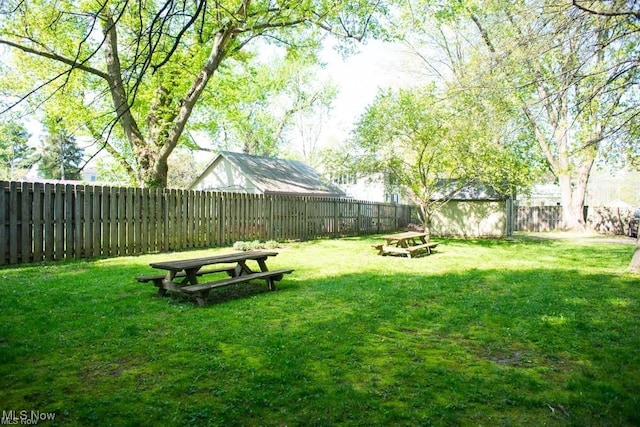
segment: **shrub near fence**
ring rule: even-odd
[[[629,230],[629,223],[633,216],[635,210],[631,208],[611,207],[589,207],[588,212],[587,223],[593,230],[603,234],[627,235]]]
[[[302,240],[324,237],[350,236],[392,231],[405,226],[410,222],[412,207],[346,199],[267,195],[256,195],[216,192],[110,187],[82,185],[20,182],[0,182],[0,243],[2,247],[0,264],[12,264],[78,258],[108,257],[229,245],[238,240]]]

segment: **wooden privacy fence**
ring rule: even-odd
[[[584,207],[583,218],[586,224],[593,230],[603,234],[613,234],[622,235],[628,233],[629,222],[633,215],[634,209],[626,208],[598,206],[594,207]],[[521,206],[515,208],[515,231],[540,232],[556,230],[561,229],[562,213],[562,206],[556,206],[530,207],[525,206]]]
[[[536,207],[520,206],[515,208],[515,225],[514,230],[519,231],[538,232],[555,230],[560,228],[562,216],[562,207],[558,206],[548,206]]]
[[[292,196],[239,194],[235,193],[111,187],[63,184],[16,182],[0,182],[0,242],[2,248],[0,264],[12,264],[78,258],[110,257],[228,245],[239,240],[302,240],[324,237],[367,234],[392,231],[407,225],[411,217],[411,206],[384,204],[346,199]]]

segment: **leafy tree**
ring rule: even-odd
[[[176,158],[172,162],[176,165],[169,170],[168,187],[173,188],[188,188],[191,183],[196,180],[207,165],[208,161],[197,158],[192,151],[184,149],[178,149],[173,152],[171,156]]]
[[[294,105],[300,105],[292,116],[292,126],[288,129],[287,136],[290,141],[295,141],[291,147],[291,154],[299,158],[306,163],[315,166],[319,166],[321,162],[321,153],[320,140],[321,132],[328,122],[329,118],[337,92],[337,88],[331,81],[320,82],[311,80],[315,74],[307,74],[297,79],[294,88],[296,96]]]
[[[328,83],[321,84],[315,81],[317,67],[314,57],[302,57],[298,55],[289,55],[283,58],[272,58],[269,62],[244,64],[244,73],[229,73],[221,71],[225,79],[213,85],[209,90],[219,93],[218,97],[204,96],[200,104],[206,112],[194,118],[192,125],[195,129],[204,130],[218,146],[228,150],[235,150],[255,155],[272,156],[279,152],[280,148],[287,140],[299,117],[312,113],[321,108],[328,108],[335,96],[335,88]]]
[[[38,167],[39,172],[42,177],[48,179],[73,180],[81,180],[81,166],[83,158],[83,150],[77,145],[75,137],[62,130],[57,130],[46,135],[42,148],[42,153]]]
[[[133,186],[136,184],[119,161],[118,162],[109,157],[101,157],[95,160],[97,181],[104,183],[110,183],[118,185]]]
[[[573,5],[577,8],[587,13],[595,15],[598,19],[607,21],[612,17],[616,18],[615,25],[625,28],[621,35],[626,38],[631,37],[637,40],[637,36],[640,31],[640,25],[637,24],[640,17],[640,11],[632,9],[633,4],[626,1],[618,1],[607,4],[603,2],[588,0],[573,0]],[[631,55],[619,58],[619,62],[615,68],[620,71],[616,74],[616,79],[625,79],[626,75],[632,74],[637,72],[638,64],[637,52],[635,56]],[[626,146],[626,154],[629,159],[632,166],[636,168],[640,168],[640,145],[633,143]],[[638,112],[636,112],[629,121],[629,130],[630,140],[637,141],[640,134],[640,126],[638,118]],[[640,233],[637,239],[633,256],[629,266],[630,271],[640,272]],[[630,82],[633,82],[634,78],[633,77],[626,79]]]
[[[516,102],[544,157],[548,168],[558,182],[562,192],[563,224],[565,229],[584,229],[583,210],[586,189],[592,168],[598,159],[611,160],[627,146],[633,145],[630,131],[638,116],[637,102],[638,91],[637,50],[638,21],[626,14],[609,13],[629,4],[623,1],[601,2],[575,1],[574,4],[597,5],[606,14],[596,15],[572,5],[549,1],[514,2],[499,0],[452,1],[435,3],[428,0],[422,3],[427,13],[439,18],[438,24],[443,35],[457,34],[454,38],[465,41],[454,49],[446,41],[440,44],[445,47],[454,78],[466,88],[476,85],[488,87],[489,81],[494,91]]]
[[[35,152],[35,148],[28,145],[28,141],[30,136],[24,126],[18,122],[13,120],[5,122],[0,122],[0,179],[5,180],[16,180],[22,178],[25,174],[33,165],[37,159]]]
[[[36,104],[45,103],[49,114],[63,118],[69,130],[81,125],[134,176],[139,184],[154,187],[166,187],[169,155],[179,145],[192,113],[207,114],[197,108],[202,96],[224,96],[217,92],[205,92],[211,81],[238,74],[252,57],[247,47],[258,37],[293,51],[301,49],[317,49],[323,33],[329,32],[340,37],[362,39],[366,34],[379,32],[378,17],[385,13],[386,3],[379,1],[330,2],[306,0],[287,2],[237,0],[205,1],[169,0],[165,1],[115,0],[104,2],[79,2],[75,0],[5,0],[0,7],[0,44],[11,49],[12,80],[2,82],[7,94],[18,97],[17,103],[29,98]],[[126,162],[130,155],[135,161]]]
[[[419,208],[425,227],[428,232],[431,216],[459,190],[471,181],[483,182],[509,194],[518,183],[520,170],[517,158],[493,138],[493,134],[470,118],[467,110],[448,100],[437,98],[434,86],[428,88],[384,92],[380,94],[359,120],[352,143],[342,154],[342,162],[362,174],[383,174],[388,183],[403,191]]]

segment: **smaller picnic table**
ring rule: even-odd
[[[411,231],[383,236],[381,237],[386,240],[386,244],[377,244],[373,246],[379,251],[378,254],[381,255],[393,254],[398,255],[406,255],[410,258],[423,251],[427,254],[431,254],[434,248],[438,246],[439,243],[429,242],[427,233]]]
[[[198,305],[205,306],[208,294],[211,289],[249,281],[253,279],[265,279],[269,290],[275,290],[275,281],[281,280],[284,274],[292,273],[293,269],[268,270],[266,263],[267,258],[277,256],[278,252],[260,251],[246,251],[208,257],[166,261],[150,263],[151,268],[167,270],[166,274],[160,275],[141,276],[136,279],[140,282],[153,282],[158,288],[159,295],[164,296],[168,290],[195,294]],[[204,283],[199,282],[198,277],[214,273],[226,273],[226,278],[219,279]],[[257,262],[259,269],[253,270],[247,264],[248,260]],[[203,270],[203,266],[215,265],[213,269]]]

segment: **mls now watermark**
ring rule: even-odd
[[[7,411],[3,410],[1,419],[0,420],[0,424],[5,425],[35,425],[41,422],[48,421],[54,421],[57,414],[53,413],[43,412],[31,410],[30,411],[24,410],[19,411],[11,410]]]

